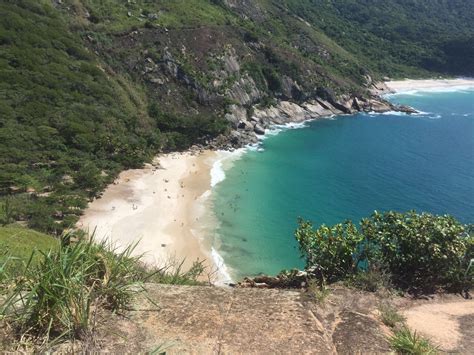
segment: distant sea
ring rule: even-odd
[[[278,127],[267,135],[258,147],[250,148],[233,161],[223,173],[219,164],[214,171],[220,177],[213,191],[213,208],[219,222],[214,237],[214,258],[223,259],[233,280],[262,273],[274,274],[284,269],[303,266],[294,236],[298,216],[313,221],[315,226],[322,224],[333,224],[349,219],[356,222],[375,211],[407,211],[412,209],[439,214],[451,214],[464,223],[474,222],[474,88],[440,92],[409,92],[389,96],[392,102],[409,105],[419,110],[422,114],[409,115],[392,112],[384,114],[372,114],[368,113],[317,120],[290,127]]]

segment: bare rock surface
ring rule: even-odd
[[[440,350],[447,352],[468,353],[474,351],[474,300],[454,299],[448,298],[437,302],[435,308],[432,302],[423,302],[416,306],[407,309],[403,313],[406,318],[407,325],[432,341],[434,345],[438,346]]]
[[[301,289],[229,288],[202,286],[179,286],[148,284],[145,291],[136,298],[128,311],[119,315],[103,311],[97,315],[97,324],[91,338],[84,342],[63,343],[51,349],[53,353],[95,353],[132,354],[153,353],[184,354],[336,354],[392,354],[388,340],[393,331],[380,321],[379,304],[389,302],[405,315],[408,326],[438,346],[440,351],[461,354],[471,354],[474,347],[474,301],[465,299],[458,295],[433,296],[424,300],[398,296],[386,292],[372,293],[350,289],[341,285],[330,285],[330,294],[322,301],[317,299],[314,293]],[[0,324],[0,349],[8,345],[9,333]]]
[[[302,291],[273,289],[198,287],[155,285],[149,285],[147,293],[140,296],[133,308],[125,318],[118,317],[106,327],[109,341],[99,341],[103,351],[115,352],[147,352],[159,349],[171,354],[181,353],[202,354],[229,354],[242,353],[249,354],[274,353],[329,354],[344,353],[347,349],[380,353],[389,352],[388,344],[383,336],[383,325],[378,321],[373,312],[377,304],[375,296],[354,292],[354,296],[349,300],[345,290],[335,290],[325,305],[318,305]],[[109,340],[113,333],[114,341]]]

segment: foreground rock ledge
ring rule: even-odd
[[[156,285],[147,285],[147,293],[143,293],[136,301],[133,307],[125,316],[109,315],[102,319],[92,346],[87,344],[87,351],[119,353],[144,353],[158,349],[171,354],[182,353],[200,354],[237,353],[310,353],[319,354],[390,353],[386,338],[391,332],[379,319],[377,309],[379,302],[388,300],[385,296],[353,290],[338,286],[332,287],[331,293],[323,305],[318,305],[304,291],[248,288],[226,288]],[[390,300],[409,316],[415,313],[415,320],[420,314],[420,306],[427,306],[432,314],[455,303],[464,309],[466,314],[451,319],[457,333],[456,342],[451,342],[447,350],[468,355],[473,348],[472,325],[465,327],[472,320],[474,300],[463,300],[454,294],[426,300],[414,300],[398,297]],[[76,344],[74,350],[84,349],[81,344]],[[445,329],[441,321],[438,326]],[[69,349],[62,346],[59,351]]]

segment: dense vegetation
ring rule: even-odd
[[[396,1],[358,0],[335,0],[331,1],[319,0],[286,0],[287,6],[299,16],[320,28],[333,40],[363,61],[367,67],[376,72],[396,77],[426,75],[431,72],[446,73],[456,75],[474,75],[474,28],[472,24],[473,2],[462,0],[400,0]]]
[[[387,212],[382,214],[375,212],[371,217],[361,220],[359,228],[349,220],[331,227],[323,225],[315,231],[310,222],[301,221],[295,235],[299,243],[302,255],[306,260],[307,268],[312,269],[317,278],[325,282],[353,279],[357,282],[374,280],[379,277],[395,287],[416,293],[431,292],[438,289],[462,291],[472,288],[474,280],[474,271],[471,264],[474,259],[474,237],[468,233],[466,228],[451,216],[436,216],[429,214]]]
[[[250,111],[253,104],[269,105],[277,99],[300,101],[331,89],[336,93],[366,93],[367,75],[380,80],[384,75],[401,76],[430,76],[442,74],[472,74],[474,61],[472,52],[474,33],[470,17],[474,10],[472,2],[459,0],[349,1],[293,0],[280,1],[172,0],[157,1],[87,0],[21,0],[0,2],[0,224],[25,220],[31,228],[56,234],[73,225],[89,199],[96,196],[123,169],[138,167],[159,151],[185,149],[195,143],[204,142],[228,130],[223,117],[231,104],[242,105]]]

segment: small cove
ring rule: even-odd
[[[260,273],[276,273],[283,269],[303,266],[293,235],[298,216],[313,221],[315,225],[337,223],[347,219],[357,221],[373,212],[389,210],[406,211],[411,209],[439,214],[451,214],[466,224],[474,221],[474,89],[443,92],[414,92],[390,96],[393,102],[410,105],[423,113],[411,116],[392,112],[384,114],[361,114],[312,121],[297,129],[285,129],[277,135],[268,135],[259,148],[242,154],[225,172],[225,178],[213,190],[213,206],[218,222],[214,237],[214,245],[230,270],[234,279]]]

